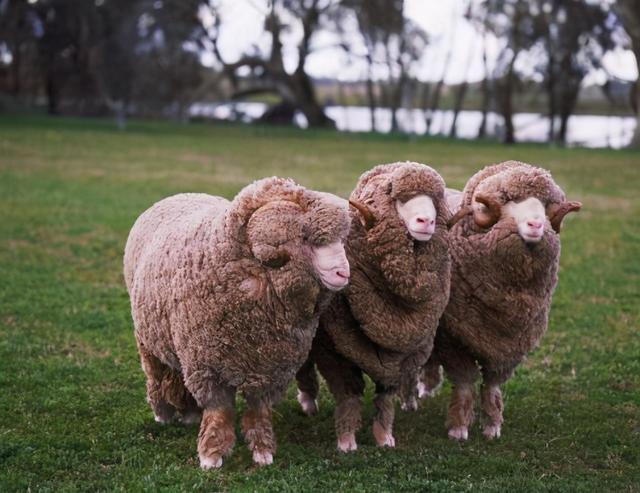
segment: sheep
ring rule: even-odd
[[[516,367],[539,343],[547,328],[551,299],[556,285],[560,253],[560,226],[565,215],[580,209],[581,203],[566,200],[565,195],[547,170],[516,161],[510,161],[487,167],[475,174],[468,182],[461,196],[460,208],[454,215],[459,221],[450,231],[450,247],[453,263],[450,300],[442,318],[436,337],[433,353],[423,372],[418,393],[433,395],[442,378],[440,364],[453,384],[447,422],[449,438],[465,441],[474,418],[475,382],[482,376],[481,405],[485,419],[484,434],[488,439],[499,438],[503,421],[503,402],[500,388],[512,375]],[[452,192],[449,203],[458,200]]]
[[[219,468],[235,444],[235,394],[241,391],[248,405],[242,420],[242,429],[256,464],[272,464],[276,446],[271,420],[272,406],[280,400],[289,382],[308,355],[321,311],[333,294],[348,283],[350,272],[343,245],[349,230],[350,220],[347,201],[331,195],[307,190],[290,180],[273,177],[255,182],[241,190],[232,202],[204,194],[180,194],[158,202],[139,217],[129,234],[124,257],[124,274],[131,301],[136,340],[143,369],[147,379],[147,396],[157,422],[168,422],[178,412],[186,423],[201,420],[197,448],[202,469]]]
[[[394,396],[400,393],[405,408],[416,409],[418,373],[429,357],[438,321],[444,310],[449,296],[450,258],[448,253],[446,224],[449,214],[444,199],[444,182],[438,173],[426,165],[408,162],[380,165],[363,174],[350,197],[352,220],[347,246],[347,254],[352,271],[350,287],[335,297],[321,317],[319,329],[313,344],[310,358],[296,375],[299,389],[298,398],[304,412],[311,415],[317,412],[318,383],[314,365],[318,367],[336,401],[335,422],[338,450],[346,452],[358,449],[355,434],[361,424],[361,399],[364,389],[363,372],[369,376],[376,384],[375,404],[377,411],[373,424],[374,438],[379,446],[395,447],[395,439],[392,431],[394,416]]]

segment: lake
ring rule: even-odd
[[[631,117],[592,115],[574,115],[569,118],[567,136],[567,144],[571,146],[621,148],[630,144],[636,125],[636,119]],[[252,102],[226,103],[194,103],[189,110],[191,116],[246,122],[248,123],[260,117],[268,107],[265,103]],[[325,110],[328,116],[334,120],[338,129],[347,132],[371,132],[370,110],[366,107],[350,106],[328,106]],[[546,142],[550,120],[544,115],[536,113],[516,113],[514,119],[516,140],[520,142]],[[416,135],[424,135],[426,130],[425,112],[417,109],[400,109],[397,114],[401,132]],[[480,111],[461,111],[458,117],[457,134],[458,138],[471,139],[476,138],[482,115]],[[454,113],[450,110],[434,111],[429,135],[449,135]],[[383,133],[389,132],[391,127],[391,111],[387,108],[377,108],[376,113],[376,131]],[[496,113],[488,113],[487,134],[498,138],[503,130],[502,117]],[[295,119],[296,125],[302,128],[306,128],[306,120],[302,114],[298,113]]]

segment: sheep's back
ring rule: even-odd
[[[167,246],[167,239],[174,239],[177,248],[181,242],[188,241],[189,237],[195,235],[203,221],[212,221],[224,213],[229,205],[229,201],[221,197],[198,193],[186,193],[175,195],[164,199],[156,203],[139,216],[131,230],[126,244],[124,258],[124,275],[126,284],[130,294],[134,275],[142,257],[152,257],[162,255],[160,249]]]

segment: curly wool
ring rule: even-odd
[[[353,210],[347,250],[352,276],[350,285],[345,292],[338,295],[321,318],[320,327],[328,334],[336,351],[362,369],[375,381],[389,388],[398,388],[404,379],[411,380],[430,354],[438,321],[448,301],[450,272],[446,225],[448,214],[444,199],[444,181],[431,167],[408,162],[380,165],[363,174],[350,198],[367,205],[376,219],[374,226],[367,232],[358,219],[358,212]],[[437,211],[435,235],[427,242],[416,242],[408,233],[395,208],[395,200],[406,201],[419,194],[426,194],[432,198]]]
[[[443,316],[434,351],[449,373],[456,372],[455,360],[458,352],[470,354],[485,371],[509,374],[538,343],[546,330],[552,295],[556,285],[560,251],[560,240],[547,219],[542,240],[535,244],[526,244],[519,235],[515,221],[510,218],[502,218],[489,230],[478,227],[470,214],[457,223],[450,232],[450,250],[453,262],[450,300]],[[515,160],[487,167],[474,175],[468,182],[463,192],[462,205],[470,206],[476,193],[497,199],[501,204],[536,196],[546,206],[564,201],[566,197],[547,171]]]
[[[274,177],[258,181],[244,188],[232,202],[203,194],[181,194],[160,201],[142,215],[133,227],[126,246],[124,264],[125,278],[131,299],[135,333],[140,350],[151,354],[168,366],[180,372],[188,389],[200,407],[215,406],[219,395],[218,387],[236,389],[269,402],[278,399],[309,352],[322,305],[328,302],[330,294],[320,283],[302,250],[302,240],[318,245],[347,238],[349,223],[346,202],[332,196],[309,191],[291,181]],[[284,265],[269,266],[280,258],[283,250],[287,250],[292,259]]]

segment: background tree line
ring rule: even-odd
[[[368,67],[362,85],[373,128],[377,128],[376,107],[390,108],[392,131],[399,130],[397,114],[400,107],[420,108],[429,134],[435,112],[441,108],[454,45],[458,42],[455,23],[443,48],[443,63],[436,64],[425,55],[432,40],[421,27],[405,16],[404,0],[275,0],[259,3],[264,19],[264,42],[252,47],[239,58],[231,60],[220,50],[219,35],[225,20],[217,0],[0,0],[0,105],[35,105],[44,100],[49,114],[114,115],[122,127],[128,115],[148,115],[187,119],[189,106],[195,101],[238,100],[259,94],[275,95],[278,101],[262,118],[268,121],[291,122],[296,111],[303,113],[310,127],[326,127],[334,124],[326,115],[317,85],[307,72],[307,61],[320,46],[314,41],[319,32],[331,32],[338,48]],[[482,117],[477,136],[487,135],[487,114],[493,110],[503,117],[501,137],[504,142],[515,142],[513,118],[520,89],[533,83],[546,102],[544,111],[550,119],[548,141],[565,142],[569,117],[574,113],[584,78],[592,70],[601,68],[603,54],[620,46],[631,48],[640,64],[640,1],[628,0],[595,2],[590,0],[467,0],[461,16],[477,30],[483,43],[468,47],[469,58],[480,55],[484,64],[484,77],[479,86]],[[467,79],[456,85],[451,103],[454,116],[447,134],[455,137],[457,117],[470,91]],[[637,82],[624,103],[637,114],[640,92]],[[493,64],[488,62],[488,38],[498,38],[500,51]],[[203,52],[213,56],[213,67],[202,65]],[[636,127],[635,144],[640,143],[640,125]],[[430,76],[424,79],[425,66]]]

